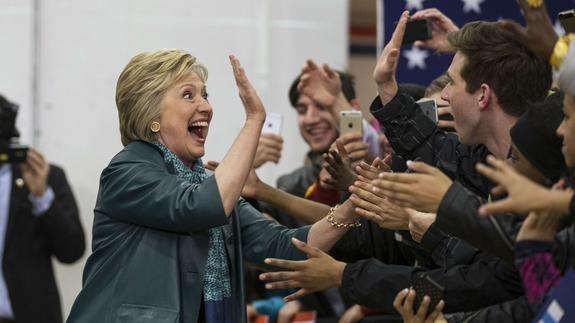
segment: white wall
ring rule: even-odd
[[[178,47],[189,51],[208,67],[210,74],[207,85],[215,113],[207,143],[205,160],[222,158],[243,123],[244,115],[227,58],[228,53],[234,53],[241,61],[270,111],[282,112],[284,116],[283,132],[285,143],[281,164],[262,167],[259,173],[264,181],[275,182],[276,176],[301,165],[307,147],[300,138],[293,112],[287,98],[287,90],[306,58],[311,57],[343,69],[347,62],[347,0],[286,0],[282,1],[262,0],[209,1],[111,0],[88,1],[84,0],[3,0],[0,4],[0,43],[3,49],[0,64],[0,92],[21,105],[18,125],[23,132],[22,141],[29,144],[34,143],[49,159],[65,168],[81,209],[82,220],[89,240],[100,171],[121,147],[114,98],[115,82],[123,67],[132,56],[141,51],[164,47]],[[56,266],[66,314],[80,288],[84,260],[73,266]],[[38,44],[38,69],[33,74],[34,44]],[[34,23],[39,24],[39,34],[34,36]],[[34,3],[38,6],[38,16],[34,18]],[[32,107],[33,98],[37,98],[38,106]],[[36,73],[38,88],[33,86]]]

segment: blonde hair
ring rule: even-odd
[[[135,140],[154,141],[158,135],[150,130],[150,126],[153,121],[159,121],[161,110],[161,103],[167,89],[182,77],[191,72],[195,73],[205,84],[208,74],[206,67],[199,63],[196,58],[188,53],[178,49],[161,49],[155,51],[143,52],[133,57],[126,66],[119,77],[116,88],[116,105],[118,110],[121,139],[124,146]]]

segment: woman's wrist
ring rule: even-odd
[[[249,124],[254,124],[259,126],[263,126],[264,123],[266,118],[266,113],[264,112],[262,113],[256,113],[248,114],[246,117],[246,124],[251,123]]]
[[[347,229],[353,227],[358,227],[362,225],[359,221],[359,217],[354,214],[353,210],[353,206],[348,203],[345,203],[341,205],[336,205],[330,209],[327,215],[327,220],[330,225],[336,228],[341,229]]]

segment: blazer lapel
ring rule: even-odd
[[[18,165],[12,165],[12,177],[10,203],[7,222],[5,240],[5,250],[9,243],[13,234],[17,216],[27,216],[31,215],[31,204],[28,198],[28,190],[23,182],[21,170]],[[30,213],[29,215],[25,213]]]

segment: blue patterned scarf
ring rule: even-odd
[[[209,228],[209,248],[204,277],[204,286],[203,291],[205,315],[205,323],[212,323],[233,322],[232,317],[233,313],[232,308],[230,275],[228,265],[228,258],[226,252],[223,231],[223,227]],[[210,176],[205,170],[202,163],[199,159],[194,163],[191,169],[186,166],[175,154],[164,145],[158,142],[153,142],[160,150],[163,154],[165,163],[174,169],[178,177],[192,183],[200,183]]]

